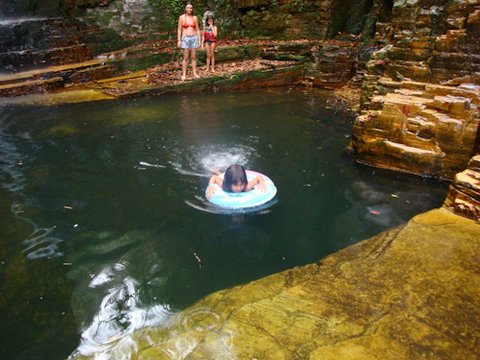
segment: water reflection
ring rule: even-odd
[[[8,133],[9,124],[8,117],[2,117],[0,121],[0,160],[1,186],[10,192],[12,196],[21,200],[12,203],[10,209],[15,218],[26,223],[32,228],[32,232],[23,242],[24,247],[23,251],[28,259],[49,258],[62,256],[63,252],[59,250],[59,243],[64,241],[58,237],[54,236],[54,232],[55,226],[47,227],[40,226],[36,222],[25,215],[25,204],[33,202],[25,195],[24,190],[27,185],[27,176],[24,175],[24,159],[33,160],[31,156],[23,154],[17,145],[18,139]],[[23,132],[17,135],[22,142],[31,143],[31,138],[29,132]]]
[[[92,281],[89,285],[90,289],[105,286],[105,294],[91,323],[84,327],[81,334],[81,341],[74,355],[79,354],[89,356],[94,355],[95,360],[103,358],[128,359],[137,351],[137,344],[132,338],[133,331],[146,327],[158,325],[165,321],[171,314],[166,306],[158,305],[142,308],[138,292],[138,282],[127,275],[118,283],[112,283],[114,274],[126,269],[120,263],[108,268],[93,276]]]

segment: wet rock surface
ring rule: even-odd
[[[61,65],[84,62],[93,59],[95,46],[89,41],[93,32],[102,32],[82,22],[59,18],[42,18],[38,17],[26,18],[16,18],[9,20],[3,20],[0,16],[0,73],[11,73],[27,71],[35,68],[56,65]],[[109,41],[114,40],[110,37]]]
[[[145,329],[134,334],[137,350],[131,358],[138,359],[377,359],[408,359],[421,358],[444,359],[474,359],[478,353],[480,312],[478,258],[480,254],[480,225],[441,208],[416,216],[405,225],[349,247],[323,259],[318,263],[292,269],[240,286],[218,292],[208,296],[195,305],[176,315],[161,327]]]

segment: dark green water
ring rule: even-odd
[[[441,205],[446,194],[446,184],[419,178],[394,174],[357,165],[343,151],[349,140],[352,118],[325,108],[326,97],[300,92],[166,96],[146,99],[49,107],[5,106],[0,108],[0,288],[0,354],[2,359],[64,359],[74,352],[88,354],[105,351],[112,340],[128,336],[135,328],[157,324],[214,291],[250,281],[295,266],[314,262],[328,254],[387,229],[403,223],[416,214]],[[234,161],[272,177],[278,189],[277,202],[263,211],[234,216],[214,213],[202,195],[212,169],[224,168]]]

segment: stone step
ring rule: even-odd
[[[384,89],[384,93],[382,95],[393,92],[404,95],[414,96],[418,96],[432,99],[436,96],[449,96],[457,98],[463,98],[471,100],[471,104],[480,105],[480,85],[467,82],[473,80],[469,77],[457,80],[461,83],[457,85],[448,85],[436,84],[425,82],[407,80],[401,81],[396,81],[390,78],[383,77],[378,80],[379,85]]]
[[[72,64],[53,66],[12,74],[4,74],[0,75],[0,96],[17,96],[32,93],[41,93],[63,87],[69,84],[76,84],[113,76],[114,70],[109,64],[104,64],[98,60],[90,60],[90,61]]]
[[[12,51],[0,53],[0,64],[4,70],[17,71],[24,69],[28,70],[46,64],[52,64],[59,65],[82,62],[90,60],[93,56],[91,48],[84,44],[73,45],[36,51],[30,50]]]
[[[370,110],[382,110],[388,117],[392,117],[394,113],[399,113],[394,116],[404,116],[409,117],[418,115],[424,109],[429,109],[449,118],[453,120],[461,122],[464,120],[473,120],[478,114],[478,107],[471,98],[462,96],[454,96],[455,90],[451,89],[446,95],[437,95],[417,90],[405,89],[401,88],[383,95],[377,95],[372,97],[370,105]]]
[[[101,61],[96,59],[87,61],[73,64],[60,65],[44,67],[38,68],[31,70],[9,74],[0,74],[0,85],[4,85],[18,83],[31,80],[37,80],[43,78],[50,77],[54,74],[68,73],[94,66],[103,65]]]
[[[31,93],[42,93],[51,91],[55,89],[60,88],[64,86],[64,81],[62,77],[57,76],[47,79],[29,80],[21,82],[10,84],[6,84],[0,85],[0,97],[18,96]]]

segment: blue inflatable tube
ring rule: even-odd
[[[267,176],[257,172],[249,170],[246,170],[248,182],[258,176],[262,176],[265,179],[266,191],[260,191],[257,187],[247,192],[236,193],[224,192],[218,184],[212,185],[215,187],[215,191],[212,197],[208,199],[212,203],[220,207],[228,209],[241,209],[255,207],[265,204],[274,198],[277,192],[277,190],[272,180]],[[224,173],[219,175],[223,180]]]

